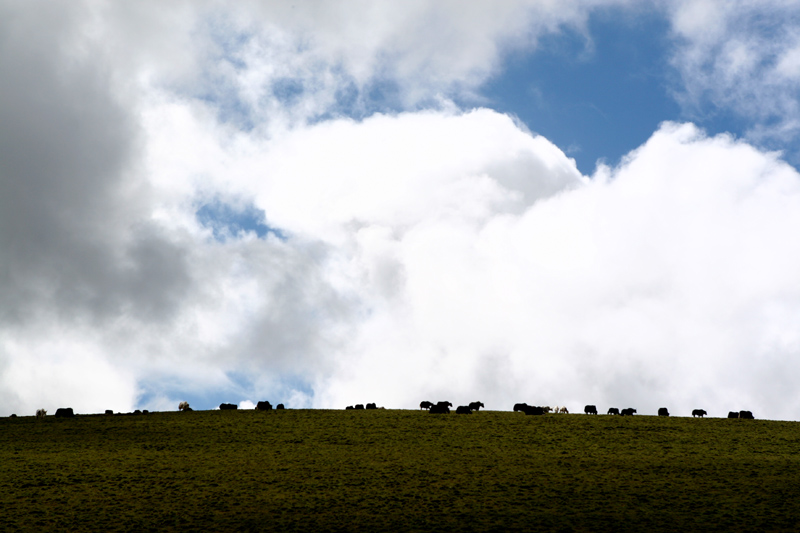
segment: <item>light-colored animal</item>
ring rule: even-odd
[[[38,409],[36,412],[36,416],[37,418],[41,418],[45,417],[47,413],[45,409]]]
[[[559,411],[557,412],[562,413],[568,414],[569,413],[568,409],[564,406],[565,407],[561,407]]]
[[[179,411],[184,411],[188,409],[190,407],[188,402],[184,401],[183,401],[179,403],[179,408],[178,406]]]
[[[553,409],[554,414],[555,413],[559,413],[560,408],[559,406],[555,406]]]

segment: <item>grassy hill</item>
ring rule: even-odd
[[[800,423],[745,420],[567,415],[526,416],[520,413],[483,411],[472,415],[430,415],[425,412],[401,410],[347,411],[319,410],[287,410],[282,412],[208,411],[153,413],[146,415],[84,415],[69,419],[23,417],[0,419],[0,531],[64,530],[127,531],[616,531],[799,531],[800,523]]]

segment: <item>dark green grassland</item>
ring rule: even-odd
[[[800,531],[800,424],[791,422],[714,419],[564,415],[527,416],[509,412],[482,412],[471,415],[431,415],[421,411],[391,410],[359,411],[291,410],[280,412],[232,411],[173,412],[134,416],[83,415],[70,419],[0,418],[0,531],[143,531],[727,531]]]

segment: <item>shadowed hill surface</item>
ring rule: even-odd
[[[690,417],[550,415],[531,417],[518,413],[482,411],[470,417],[397,410],[349,411],[289,410],[281,412],[211,411],[124,416],[89,415],[66,419],[25,417],[0,419],[0,530],[211,531],[308,531],[313,529],[351,531],[555,531],[797,530],[800,526],[800,453],[800,423],[756,420],[694,419]]]

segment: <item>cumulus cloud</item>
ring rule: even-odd
[[[798,406],[786,394],[798,373],[798,336],[793,325],[800,310],[800,294],[794,278],[800,254],[791,237],[800,222],[796,214],[800,197],[800,176],[773,154],[766,154],[724,136],[708,138],[691,125],[667,124],[616,169],[604,169],[589,183],[533,204],[521,214],[496,214],[480,226],[447,222],[422,225],[399,239],[377,234],[361,242],[382,249],[388,248],[404,283],[393,299],[365,322],[341,370],[326,390],[334,403],[352,401],[349,391],[358,390],[410,406],[414,398],[455,396],[464,401],[474,397],[507,409],[515,400],[578,406],[589,397],[604,405],[637,405],[651,413],[663,404],[688,413],[694,405],[712,405],[718,415],[728,406],[759,405],[788,417]]]
[[[307,361],[321,372],[306,371],[314,405],[332,407],[373,400],[381,404],[412,407],[423,397],[477,397],[503,408],[518,400],[578,405],[588,396],[598,403],[631,404],[653,411],[662,404],[688,412],[699,403],[718,412],[741,405],[777,406],[797,371],[793,364],[798,343],[792,327],[799,303],[793,276],[800,253],[792,244],[800,182],[796,172],[774,155],[727,136],[708,138],[692,125],[665,124],[648,143],[628,156],[617,169],[603,168],[590,181],[580,176],[571,160],[545,139],[530,134],[507,117],[486,109],[467,112],[432,111],[376,116],[360,121],[341,119],[299,129],[278,140],[234,144],[212,156],[227,177],[209,175],[207,183],[223,184],[251,197],[269,220],[295,239],[315,240],[326,249],[325,281],[347,317],[322,328],[347,332]],[[186,160],[210,169],[199,154]],[[275,332],[271,331],[254,344],[268,345]],[[796,406],[783,400],[787,414]]]
[[[238,258],[238,269],[243,275],[235,283],[253,298],[245,313],[234,317],[239,326],[230,344],[223,342],[218,361],[238,359],[237,365],[250,365],[255,369],[299,375],[316,390],[341,364],[340,354],[347,354],[363,320],[381,309],[401,304],[406,275],[403,257],[395,256],[398,243],[410,235],[446,232],[481,226],[496,216],[523,213],[532,203],[581,185],[584,181],[572,161],[546,139],[532,135],[506,116],[488,110],[424,112],[374,116],[362,121],[341,119],[294,130],[280,139],[268,140],[237,137],[210,149],[216,137],[200,126],[208,115],[184,106],[169,104],[154,116],[173,116],[172,130],[160,122],[148,160],[153,169],[170,169],[163,179],[164,197],[177,202],[164,212],[180,212],[186,194],[191,191],[192,177],[204,169],[203,186],[252,198],[255,206],[264,211],[267,221],[289,236],[284,242],[277,238],[213,244]],[[176,160],[171,152],[160,152],[164,137],[189,139]],[[202,279],[219,280],[219,271]],[[191,227],[191,217],[181,218]]]

